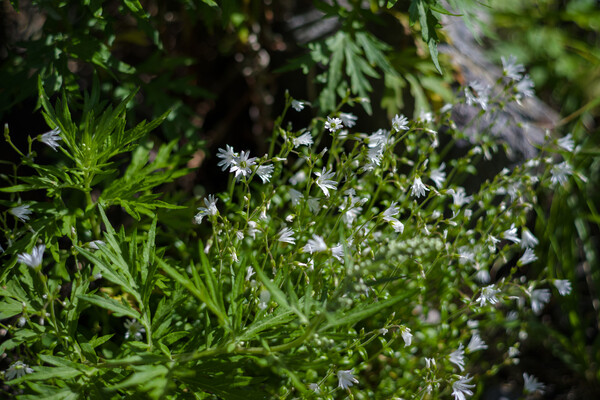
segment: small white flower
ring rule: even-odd
[[[545,304],[549,302],[551,297],[551,294],[549,290],[545,288],[541,289],[532,290],[530,294],[531,300],[531,307],[535,314],[540,314],[543,309]]]
[[[467,350],[471,353],[480,350],[487,349],[488,347],[482,339],[477,331],[475,331],[472,336],[470,341],[467,347]]]
[[[145,329],[138,320],[133,319],[125,321],[124,325],[127,330],[125,334],[125,339],[129,339],[131,337],[135,338],[135,340],[141,341],[143,338],[143,333],[145,333]]]
[[[303,251],[306,252],[312,253],[319,252],[323,252],[328,250],[328,247],[324,240],[321,236],[314,234],[313,235],[312,239],[309,239],[307,243],[303,248]]]
[[[332,256],[336,258],[339,262],[343,264],[344,262],[344,252],[343,245],[338,243],[337,245],[331,248],[331,250]]]
[[[314,214],[317,215],[320,210],[320,200],[317,198],[313,197],[309,197],[309,198],[307,201],[308,206],[310,211]]]
[[[343,123],[341,119],[339,118],[335,118],[327,117],[327,120],[325,124],[325,128],[331,132],[334,132],[343,128]]]
[[[436,362],[434,358],[427,358],[426,356],[425,360],[426,364],[426,368],[429,369],[433,367],[434,369],[436,366]]]
[[[502,237],[515,243],[520,243],[521,240],[518,238],[517,234],[517,230],[518,230],[515,226],[515,224],[512,224],[510,229],[507,230],[502,233]]]
[[[313,391],[313,392],[317,394],[320,393],[320,389],[318,384],[316,383],[312,383],[308,385],[309,389]]]
[[[345,199],[344,203],[339,206],[339,211],[343,213],[342,218],[347,226],[351,226],[354,221],[355,221],[362,211],[361,205],[368,199],[362,199],[355,197],[355,193],[353,189],[345,192],[349,195]]]
[[[465,93],[466,101],[468,105],[479,104],[484,111],[488,109],[489,96],[491,92],[491,85],[485,85],[478,81],[470,82],[469,86],[465,88]]]
[[[33,248],[30,254],[25,253],[19,254],[17,258],[19,262],[23,263],[32,268],[37,268],[42,265],[43,255],[46,246],[43,244],[37,246]]]
[[[368,149],[367,155],[369,162],[365,167],[366,170],[373,170],[377,166],[379,166],[383,157],[383,154],[387,146],[393,144],[393,139],[390,134],[390,132],[382,129],[378,130],[369,136],[367,141]]]
[[[412,190],[411,194],[416,197],[418,198],[426,195],[426,191],[430,190],[424,185],[419,177],[416,177],[411,188]]]
[[[300,146],[309,146],[313,144],[313,139],[311,133],[308,131],[306,131],[303,133],[298,137],[292,139],[292,142],[294,146],[294,148],[296,148]]]
[[[281,242],[292,244],[295,244],[295,239],[293,235],[294,233],[292,229],[288,227],[285,227],[281,229],[277,235],[277,240]]]
[[[298,191],[294,189],[290,188],[288,192],[290,195],[291,201],[293,206],[297,206],[299,203],[302,198],[303,200],[303,194]]]
[[[9,210],[9,212],[19,219],[23,222],[24,222],[28,221],[30,217],[29,216],[32,212],[29,205],[19,205],[21,206],[14,207]]]
[[[456,351],[452,352],[449,356],[449,361],[454,364],[462,371],[464,370],[465,361],[464,358],[464,347],[462,343],[461,343]]]
[[[537,391],[538,391],[543,394],[544,393],[545,385],[537,380],[537,379],[534,375],[530,375],[526,373],[523,373],[524,385],[524,390],[526,394],[533,393]]]
[[[265,310],[268,306],[269,301],[270,303],[271,293],[267,290],[263,290],[260,292],[259,299],[259,305],[258,305],[261,310]]]
[[[538,258],[535,254],[534,250],[531,248],[526,248],[525,252],[524,253],[520,259],[518,260],[517,265],[521,266],[526,265],[533,262],[537,260]]]
[[[274,165],[270,164],[266,165],[260,165],[257,169],[256,173],[262,181],[262,183],[266,183],[270,181],[272,174],[274,170]]]
[[[226,149],[219,148],[218,151],[217,157],[223,159],[216,165],[222,167],[223,172],[227,169],[232,167],[235,163],[235,161],[239,155],[238,153],[234,151],[233,147],[226,145]]]
[[[396,114],[394,118],[392,120],[392,129],[398,132],[402,130],[409,130],[408,124],[408,120],[404,115],[400,115],[400,116]]]
[[[538,243],[538,239],[526,228],[525,227],[522,231],[521,244],[521,248],[531,248],[535,247]]]
[[[25,364],[21,361],[17,361],[14,363],[12,363],[6,371],[4,376],[7,381],[15,378],[19,378],[27,374],[34,372],[32,368]]]
[[[288,181],[293,185],[296,185],[305,181],[307,177],[306,173],[304,170],[300,170],[291,177],[290,177]]]
[[[509,358],[513,358],[517,357],[520,353],[519,349],[513,346],[511,346],[508,351],[508,354]]]
[[[516,97],[518,101],[524,97],[533,97],[535,93],[533,89],[534,89],[534,84],[529,75],[527,74],[523,76],[522,80],[517,83],[516,87],[517,93]]]
[[[92,249],[95,250],[99,250],[101,246],[105,246],[105,242],[101,240],[95,240],[87,243],[87,246]]]
[[[248,266],[246,270],[246,272],[245,281],[249,281],[254,274],[255,274],[254,270],[252,266]]]
[[[305,107],[304,103],[300,101],[296,100],[292,100],[291,104],[292,108],[293,108],[298,112],[302,111]]]
[[[360,382],[353,376],[352,371],[352,370],[341,370],[337,372],[337,376],[339,381],[338,387],[344,390],[348,389],[349,388],[355,384]]]
[[[330,179],[336,174],[330,170],[328,172],[324,166],[321,172],[317,171],[313,173],[317,176],[316,183],[327,197],[330,195],[328,189],[336,190],[337,182]]]
[[[444,182],[446,178],[446,174],[444,171],[445,167],[445,163],[442,163],[438,168],[431,171],[429,176],[431,180],[435,183],[436,187],[439,189],[442,187]]]
[[[41,136],[40,140],[45,144],[52,148],[55,152],[60,145],[57,143],[62,140],[60,136],[61,131],[58,127],[54,129],[41,135]]]
[[[481,289],[483,290],[482,291],[480,295],[480,297],[476,300],[480,302],[480,307],[483,307],[486,303],[495,304],[499,301],[495,295],[501,291],[497,289],[493,285],[489,285]]]
[[[501,59],[503,67],[503,75],[515,81],[519,81],[523,76],[522,74],[525,70],[522,64],[517,64],[517,60],[515,56],[511,55],[507,60],[503,55]]]
[[[382,335],[386,335],[388,333],[388,329],[386,328],[380,328],[378,332]]]
[[[553,283],[561,296],[569,295],[570,294],[572,289],[570,280],[558,280],[558,279],[553,281]]]
[[[350,113],[340,113],[340,118],[342,121],[343,125],[349,128],[351,128],[356,125],[357,116],[354,115]]]
[[[570,133],[565,136],[559,139],[558,140],[558,145],[565,150],[569,152],[573,152],[575,146],[574,142],[572,138],[572,134]]]
[[[453,199],[453,204],[459,207],[462,207],[462,205],[467,204],[471,201],[473,197],[471,196],[466,196],[465,188],[461,187],[457,187],[457,190],[451,189],[447,191],[452,195]]]
[[[412,339],[412,334],[410,328],[404,327],[403,326],[401,333],[401,335],[405,343],[405,346],[403,347],[407,347],[411,345]]]
[[[452,384],[452,388],[453,390],[452,394],[456,400],[466,400],[466,396],[472,396],[473,392],[470,389],[476,386],[473,384],[469,384],[472,379],[467,375],[465,376],[459,376],[459,379]]]
[[[551,172],[551,181],[553,185],[562,184],[560,185],[564,185],[568,182],[568,177],[573,174],[573,170],[571,166],[565,161],[552,167]]]
[[[398,202],[394,201],[390,205],[383,213],[383,220],[389,222],[390,222],[396,219],[392,217],[397,215],[400,211],[399,207],[396,206]]]
[[[195,215],[194,219],[196,224],[201,224],[204,217],[209,216],[213,216],[218,214],[218,210],[216,206],[217,200],[213,195],[209,195],[208,198],[204,198],[204,202],[206,207],[198,207],[199,212]]]
[[[251,175],[252,171],[251,167],[256,164],[256,157],[249,157],[249,151],[242,151],[239,157],[236,157],[233,162],[233,164],[230,169],[230,173],[234,173],[236,178],[238,180],[241,176],[246,177]]]

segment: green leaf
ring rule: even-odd
[[[97,295],[79,295],[78,297],[82,300],[84,300],[102,308],[115,312],[117,316],[128,316],[136,319],[136,320],[140,319],[140,314],[129,306],[110,298],[101,297]]]
[[[294,312],[291,310],[284,310],[278,313],[275,313],[259,320],[253,322],[238,338],[241,341],[246,341],[254,339],[259,333],[278,326],[285,326],[290,322],[295,319]]]

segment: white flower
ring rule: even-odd
[[[559,139],[558,140],[558,145],[565,150],[569,152],[573,151],[575,146],[574,142],[572,138],[572,134],[570,133],[563,137]]]
[[[241,176],[245,177],[249,176],[252,172],[250,167],[256,164],[256,157],[249,157],[249,152],[242,151],[239,157],[236,157],[233,162],[233,164],[230,169],[230,173],[235,173],[235,176],[238,180]]]
[[[354,196],[355,193],[353,189],[351,189],[345,192],[349,195],[345,199],[344,203],[339,207],[340,212],[342,212],[342,218],[348,227],[352,224],[360,214],[362,211],[361,205],[368,199],[361,199]]]
[[[308,206],[310,211],[314,214],[317,215],[320,209],[320,200],[317,198],[313,197],[309,197],[309,198],[307,201]]]
[[[334,132],[343,128],[343,124],[341,119],[339,118],[335,118],[327,117],[327,120],[325,124],[325,128],[331,132]]]
[[[303,132],[299,137],[291,139],[294,146],[294,148],[305,145],[305,146],[309,146],[313,144],[313,139],[311,133],[308,131]]]
[[[257,224],[255,221],[250,220],[248,223],[247,234],[255,240],[256,234],[260,232],[260,229],[257,228]]]
[[[291,200],[293,206],[297,206],[299,203],[302,198],[303,200],[303,194],[298,191],[292,188],[290,188],[288,192],[289,192]]]
[[[538,243],[538,239],[526,228],[525,227],[522,231],[521,244],[521,248],[531,248],[535,247]]]
[[[521,266],[526,265],[537,260],[538,258],[535,254],[534,250],[531,248],[526,248],[525,252],[524,253],[520,259],[518,260],[517,265]]]
[[[449,356],[449,361],[457,366],[462,372],[464,369],[465,362],[464,357],[464,347],[462,343],[461,343],[456,351],[452,352]]]
[[[336,174],[330,170],[328,172],[324,166],[321,172],[317,171],[313,173],[318,177],[315,182],[320,187],[324,194],[328,197],[329,193],[328,189],[336,190],[337,182],[330,179]]]
[[[248,266],[246,270],[246,272],[245,281],[249,281],[254,274],[255,274],[254,270],[252,266]]]
[[[423,110],[421,110],[419,116],[419,120],[424,123],[429,123],[433,122],[433,114],[430,112],[426,112]]]
[[[470,82],[469,86],[465,88],[466,101],[468,105],[479,104],[483,110],[487,110],[488,107],[489,97],[491,90],[491,85],[485,85],[478,81]]]
[[[331,250],[332,256],[336,258],[339,262],[343,264],[344,262],[344,252],[343,245],[339,243],[337,245],[331,248]]]
[[[534,84],[529,75],[527,74],[523,76],[522,80],[517,83],[516,87],[517,93],[516,97],[518,101],[524,97],[534,97]]]
[[[270,164],[266,165],[260,165],[257,169],[256,173],[262,181],[262,183],[264,183],[269,182],[272,176],[272,174],[274,170],[274,165]]]
[[[390,134],[390,132],[382,129],[379,130],[370,135],[368,139],[368,151],[367,155],[369,162],[365,167],[366,170],[373,170],[375,167],[380,165],[383,154],[387,146],[393,144],[393,139]]]
[[[34,372],[32,368],[25,364],[21,361],[17,361],[14,363],[12,363],[6,371],[4,376],[7,381],[15,378],[19,378],[27,374]]]
[[[561,296],[564,296],[570,294],[572,289],[570,280],[558,280],[558,279],[553,281],[554,284],[558,291]]]
[[[551,294],[549,290],[545,288],[531,291],[530,295],[531,299],[531,307],[535,314],[540,314],[543,309],[545,304],[549,302],[551,297]]]
[[[290,177],[288,181],[293,185],[296,185],[305,181],[307,177],[306,173],[304,170],[300,170],[291,177]]]
[[[303,110],[305,106],[303,102],[296,100],[292,100],[291,105],[297,112],[299,112]]]
[[[303,251],[311,253],[327,251],[328,247],[324,240],[321,236],[314,234],[313,235],[312,239],[309,239],[307,243],[303,248]]]
[[[508,354],[509,358],[513,358],[517,357],[520,353],[519,349],[513,346],[511,346],[508,351]]]
[[[405,343],[405,346],[403,347],[407,347],[411,345],[412,339],[412,334],[410,328],[404,327],[403,326],[401,333],[401,335]]]
[[[447,191],[452,195],[453,199],[453,204],[459,207],[463,207],[461,206],[468,203],[472,200],[472,196],[466,196],[465,188],[461,187],[457,187],[457,190],[451,189]]]
[[[29,216],[32,212],[29,205],[19,205],[21,206],[14,207],[9,210],[9,212],[19,219],[23,222],[24,222],[28,221],[30,217]]]
[[[356,124],[357,116],[354,115],[350,113],[340,113],[340,118],[342,121],[343,125],[349,128],[351,128]]]
[[[260,292],[259,299],[259,305],[258,305],[261,310],[265,310],[268,306],[271,297],[271,293],[267,290],[263,290]]]
[[[238,153],[234,151],[233,147],[226,145],[226,150],[219,147],[217,157],[223,159],[216,165],[222,167],[223,172],[227,169],[232,167],[235,163],[235,161],[239,155]]]
[[[397,218],[392,218],[396,215],[400,212],[400,208],[396,206],[398,202],[394,201],[390,205],[383,213],[383,220],[389,222],[390,222],[396,219]]]
[[[216,204],[218,199],[215,198],[214,195],[209,195],[208,198],[204,198],[204,202],[206,207],[198,207],[199,212],[195,215],[194,219],[196,224],[201,224],[204,217],[207,216],[212,216],[217,215],[218,211]]]
[[[42,265],[43,255],[46,246],[43,244],[37,246],[33,248],[31,254],[23,253],[18,255],[18,261],[27,265],[32,268],[36,268]]]
[[[559,184],[564,185],[566,184],[569,176],[572,175],[573,171],[572,167],[568,164],[569,163],[565,161],[552,167],[551,172],[551,182],[555,185]]]
[[[101,240],[95,240],[87,243],[87,246],[92,249],[95,250],[99,250],[101,246],[105,246],[105,242]]]
[[[445,167],[445,163],[442,163],[438,168],[431,171],[429,176],[431,180],[435,183],[436,187],[439,189],[442,187],[444,182],[446,178],[446,174],[444,171]]]
[[[130,319],[125,322],[124,325],[127,330],[125,334],[125,339],[130,339],[128,338],[133,337],[140,342],[143,338],[143,333],[145,333],[145,329],[138,321],[134,319]]]
[[[60,136],[61,131],[58,127],[54,129],[41,135],[41,136],[40,140],[45,144],[52,148],[55,152],[59,146],[58,142],[62,140]]]
[[[320,389],[317,383],[312,383],[308,386],[310,390],[311,390],[315,393],[320,393]]]
[[[380,328],[378,332],[382,335],[386,335],[388,333],[388,329],[384,327],[385,328]]]
[[[487,303],[494,304],[498,303],[498,298],[497,300],[496,294],[500,292],[500,290],[496,289],[493,285],[489,285],[483,288],[482,287],[482,292],[477,300],[480,304],[480,307],[482,307]]]
[[[503,67],[503,75],[515,81],[519,81],[522,77],[522,74],[525,70],[522,64],[517,64],[517,60],[515,56],[511,55],[507,60],[503,55],[501,59]]]
[[[471,339],[467,347],[467,350],[471,353],[480,350],[485,349],[489,348],[488,347],[482,339],[477,331],[476,330],[473,334]]]
[[[281,229],[277,235],[277,240],[281,242],[292,244],[295,244],[295,239],[293,235],[294,233],[292,229],[288,227],[285,227]]]
[[[398,116],[397,114],[396,114],[392,121],[392,129],[398,132],[402,130],[409,130],[408,123],[409,122],[407,118],[403,115]]]
[[[533,393],[537,391],[538,391],[543,394],[544,392],[545,386],[543,383],[539,382],[535,376],[527,374],[528,373],[523,373],[524,385],[524,389],[525,393]]]
[[[424,185],[419,177],[415,177],[412,187],[412,191],[411,194],[416,197],[418,198],[426,195],[426,191],[430,190]]]
[[[452,385],[453,390],[452,394],[456,400],[466,400],[466,396],[472,396],[473,392],[470,389],[476,386],[472,384],[469,384],[472,379],[467,375],[465,376],[459,376],[459,380],[455,381]]]
[[[521,240],[518,238],[517,233],[517,229],[514,224],[512,224],[510,229],[507,230],[502,233],[502,237],[515,243],[520,243]]]
[[[436,366],[436,362],[434,358],[429,358],[425,357],[426,367],[428,369],[437,367]]]
[[[359,382],[353,375],[351,370],[341,370],[337,372],[337,376],[339,381],[338,387],[345,390],[349,388],[354,384]]]

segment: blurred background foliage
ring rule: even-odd
[[[538,97],[560,114],[557,136],[572,132],[581,149],[575,154],[563,154],[588,181],[570,183],[569,190],[540,194],[541,203],[536,212],[535,232],[542,244],[538,268],[549,267],[551,277],[572,280],[574,287],[572,296],[556,298],[529,334],[529,345],[522,350],[522,366],[548,384],[553,398],[588,398],[600,392],[600,271],[598,267],[600,183],[600,148],[598,128],[600,113],[600,8],[597,0],[494,0],[479,2],[473,0],[339,1],[144,0],[4,1],[0,18],[0,120],[10,125],[13,138],[26,143],[28,137],[48,130],[38,111],[37,82],[39,76],[49,97],[64,92],[72,108],[83,104],[82,90],[90,91],[95,75],[101,83],[101,97],[112,102],[123,99],[139,88],[128,114],[131,123],[155,118],[171,110],[158,132],[153,133],[154,148],[176,140],[176,148],[194,149],[188,167],[196,168],[194,174],[177,180],[177,186],[191,196],[222,189],[223,183],[210,178],[217,169],[216,160],[205,156],[227,143],[265,153],[275,118],[283,108],[286,89],[296,98],[307,100],[316,107],[293,118],[299,126],[316,113],[327,114],[349,93],[372,100],[351,109],[359,116],[358,128],[366,133],[388,125],[395,112],[413,116],[453,101],[455,88],[463,73],[447,54],[438,53],[438,44],[448,41],[440,22],[447,12],[458,14],[475,33],[490,60],[498,64],[501,56],[515,55],[534,80]],[[503,382],[520,377],[520,372],[507,369],[496,378]],[[493,396],[499,386],[491,384],[486,396]]]

